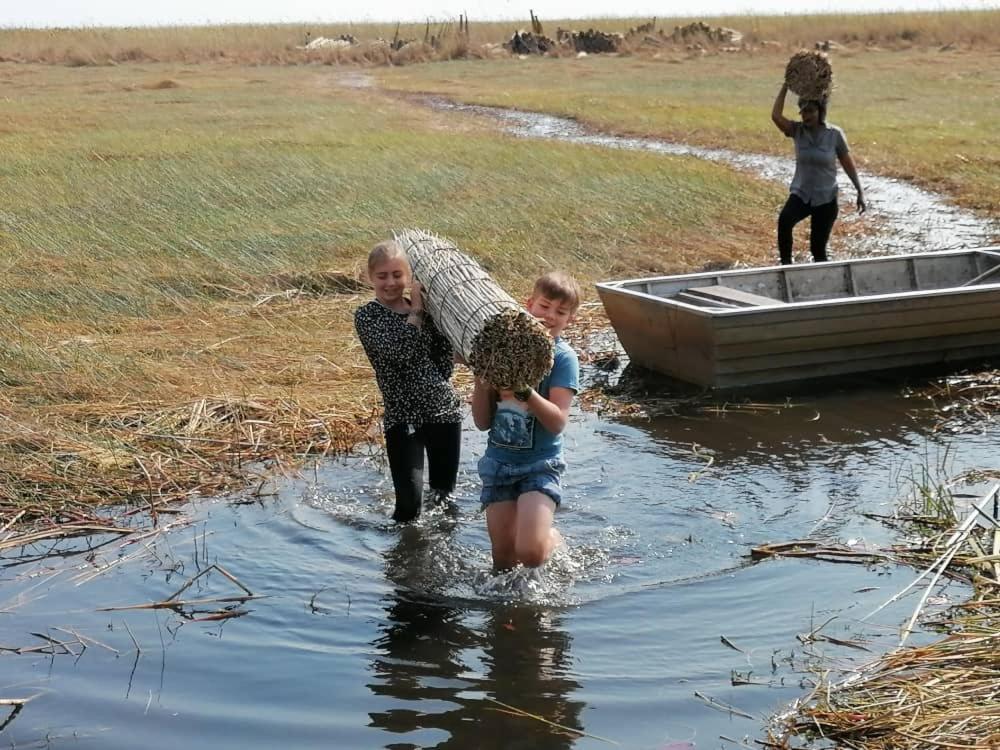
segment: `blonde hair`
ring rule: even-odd
[[[388,240],[377,243],[369,252],[367,265],[369,276],[374,268],[383,263],[397,258],[401,258],[409,265],[405,252],[399,244],[394,240]]]
[[[571,311],[575,313],[581,302],[582,293],[579,284],[572,276],[560,271],[551,271],[538,278],[535,282],[532,297],[541,295],[551,299],[564,302],[570,305]]]

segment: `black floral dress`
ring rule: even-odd
[[[452,345],[427,315],[423,327],[418,328],[406,322],[407,312],[395,312],[375,299],[355,311],[355,329],[373,368],[384,403],[383,425],[385,430],[401,424],[416,426],[432,423],[457,423],[462,421],[461,401],[450,381],[454,366]]]

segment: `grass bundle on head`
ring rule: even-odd
[[[408,229],[394,234],[395,238],[406,253],[415,279],[424,287],[426,307],[435,323],[476,375],[500,389],[536,386],[551,369],[553,361],[553,342],[545,328],[497,284],[479,264],[447,240],[419,230]]]
[[[785,82],[789,89],[800,97],[818,101],[825,101],[831,93],[833,88],[833,72],[827,55],[823,52],[802,50],[796,53],[790,58],[785,71]]]

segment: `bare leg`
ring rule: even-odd
[[[491,503],[486,508],[487,525],[491,543],[493,561],[495,570],[507,570],[513,567],[517,562],[515,551],[515,534],[517,518],[517,503],[511,500]]]
[[[549,554],[550,555],[560,546],[565,542],[560,532],[553,526],[550,530],[550,536],[551,544]]]
[[[516,559],[527,567],[538,567],[544,564],[561,538],[557,531],[554,535],[552,527],[556,505],[549,496],[537,491],[533,491],[521,495],[517,500],[515,543]]]

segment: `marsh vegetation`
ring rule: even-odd
[[[770,262],[774,215],[784,189],[721,165],[685,158],[513,139],[484,118],[429,110],[391,92],[433,92],[459,100],[561,114],[611,132],[659,136],[696,144],[782,154],[786,145],[766,127],[767,105],[790,50],[823,37],[845,45],[834,53],[836,118],[850,126],[858,160],[865,168],[933,188],[989,218],[998,216],[1000,143],[994,129],[1000,84],[998,12],[716,19],[744,30],[744,49],[665,47],[612,56],[474,59],[361,69],[373,86],[342,85],[360,72],[348,59],[309,56],[299,47],[301,29],[286,26],[142,29],[3,30],[0,89],[11,103],[0,126],[5,159],[0,181],[6,271],[0,301],[7,332],[0,349],[4,430],[0,439],[0,499],[21,524],[50,524],[58,507],[126,500],[147,505],[252,484],[255,473],[293,464],[303,455],[340,453],[375,435],[377,401],[368,369],[350,330],[350,312],[366,293],[360,264],[367,247],[396,227],[431,228],[469,250],[515,295],[523,292],[523,279],[542,267],[566,267],[585,280]],[[351,33],[359,39],[421,34],[423,26],[312,28],[313,35]],[[466,36],[483,45],[501,40],[511,26],[472,23]],[[625,31],[646,18],[600,23]]]
[[[302,50],[305,28],[288,26],[144,29],[1,30],[0,237],[5,272],[0,287],[0,551],[11,554],[12,593],[0,613],[17,610],[45,633],[52,616],[35,592],[40,540],[83,536],[64,567],[43,572],[91,581],[131,560],[127,605],[148,598],[147,567],[165,576],[164,597],[185,565],[203,568],[196,531],[193,563],[167,543],[173,501],[239,489],[254,506],[196,520],[220,532],[219,553],[257,588],[285,592],[251,623],[247,653],[226,663],[255,664],[263,652],[287,691],[276,696],[325,714],[325,685],[305,685],[318,643],[354,676],[340,721],[362,743],[368,740],[351,708],[376,704],[368,693],[411,701],[412,629],[430,620],[411,594],[427,580],[383,584],[415,559],[450,565],[438,582],[453,600],[472,593],[485,542],[477,519],[398,535],[385,524],[376,460],[321,464],[319,487],[263,485],[265,476],[378,441],[378,396],[351,323],[352,310],[370,295],[361,273],[367,250],[395,228],[429,228],[469,251],[516,297],[542,268],[563,267],[585,281],[773,262],[773,224],[785,188],[728,166],[686,157],[512,137],[488,116],[423,107],[414,94],[561,115],[602,131],[768,154],[789,153],[768,122],[768,106],[790,52],[830,40],[836,79],[831,119],[847,126],[863,169],[924,186],[989,220],[999,219],[1000,12],[713,19],[743,32],[742,45],[642,43],[615,55],[516,57],[497,49],[517,25],[472,23],[465,37],[424,46],[427,26],[310,26],[310,35],[418,39],[411,49]],[[912,421],[904,397],[825,400],[808,419],[798,404],[711,404],[703,410],[616,384],[584,394],[585,409],[636,416],[628,426],[582,415],[580,494],[602,504],[574,515],[568,533],[584,540],[571,577],[596,606],[572,615],[591,703],[632,688],[644,717],[664,714],[645,686],[692,667],[683,654],[706,651],[688,620],[662,605],[665,585],[715,622],[730,618],[747,590],[758,604],[773,595],[774,570],[733,560],[735,526],[762,541],[775,531],[852,532],[858,506],[881,507],[887,493],[877,483],[911,455],[915,443],[993,421],[1000,410],[1000,378],[981,371],[938,381],[916,395],[932,398],[939,416]],[[448,608],[422,667],[433,684],[453,679],[485,644],[482,690],[511,684],[523,654],[529,679],[550,670],[526,708],[571,725],[561,742],[584,741],[581,707],[563,657],[571,639],[545,610]],[[995,690],[995,659],[973,639],[995,636],[995,592],[973,577],[965,636],[899,656],[898,666],[923,680],[921,655],[933,660],[957,642],[972,643],[972,662],[950,663],[948,675],[966,681],[969,663],[994,669],[975,689]],[[750,608],[743,642],[758,647],[755,684],[797,695],[802,663],[769,661],[776,612]],[[354,631],[314,627],[314,617],[350,614],[350,590],[317,590],[314,548],[342,581],[357,581]],[[506,732],[511,715],[493,714],[459,684],[448,697],[462,709],[441,725],[459,737],[485,715]],[[979,530],[958,563],[996,573],[997,536]],[[210,691],[193,725],[233,736],[225,696]],[[669,624],[674,653],[636,617],[615,621],[618,597],[633,596],[650,621]],[[825,575],[820,596],[851,598],[866,572]],[[43,709],[87,728],[89,702],[70,695]],[[746,524],[720,499],[733,491],[728,474],[756,477],[745,489]],[[594,304],[573,335],[586,350],[605,326]],[[178,676],[218,666],[196,645],[180,657]],[[89,619],[84,629],[124,651],[136,640]],[[934,491],[919,496],[924,510],[955,520],[950,497]],[[146,716],[157,684],[164,698],[162,670],[139,668]],[[860,710],[845,693],[844,703],[817,708],[829,725]],[[544,24],[625,31],[649,19]],[[80,695],[106,680],[105,666],[85,660]],[[785,651],[802,615],[800,601],[782,609]],[[691,487],[691,507],[665,508],[666,486]],[[700,690],[728,690],[729,672],[704,668]],[[813,573],[775,561],[801,590],[814,590]],[[152,539],[143,550],[125,552],[142,515]],[[891,678],[868,685],[893,696],[920,688]],[[968,439],[976,461],[996,452],[988,435]],[[604,735],[621,728],[621,715],[609,710],[594,725]],[[27,705],[19,694],[0,701],[22,725]],[[163,644],[159,621],[146,621],[139,642]],[[760,715],[774,707],[773,697],[738,695]],[[940,530],[910,559],[935,559]],[[647,722],[636,734],[662,742],[663,723]],[[369,714],[375,727],[398,731],[389,711]],[[606,457],[613,455],[624,489],[607,481]],[[88,547],[93,534],[124,537],[119,545]],[[329,744],[326,726],[303,730],[319,747]],[[259,548],[277,549],[284,568],[260,561]],[[125,596],[111,573],[108,588],[81,596]],[[621,668],[621,634],[637,645]],[[871,726],[883,729],[900,716],[870,715]],[[685,711],[690,685],[668,696]],[[740,566],[739,585],[726,591],[730,565]],[[267,728],[286,741],[287,716]],[[102,715],[120,718],[118,703],[107,700]],[[384,633],[368,633],[362,623],[384,621]],[[288,645],[289,621],[305,648]],[[184,705],[186,686],[163,701]],[[58,663],[51,636],[40,648]]]

